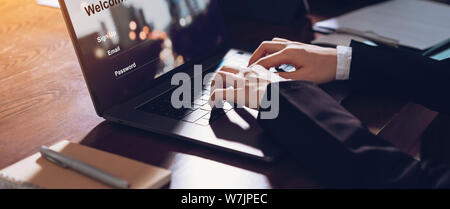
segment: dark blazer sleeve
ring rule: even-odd
[[[421,162],[395,148],[392,144],[372,134],[361,123],[358,119],[348,112],[326,93],[316,86],[308,82],[302,81],[291,81],[278,83],[280,91],[279,114],[275,119],[266,120],[259,117],[258,121],[263,129],[271,136],[275,142],[285,150],[315,177],[327,187],[338,188],[432,188],[450,187],[450,170],[445,166],[428,162]],[[276,84],[270,84],[269,89]]]
[[[365,94],[370,93],[385,96],[403,99],[421,104],[431,109],[441,112],[450,113],[450,59],[438,61],[407,51],[385,47],[373,47],[357,42],[352,42],[351,45],[353,51],[350,72],[350,84],[353,90]]]

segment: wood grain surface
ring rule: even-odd
[[[103,120],[96,116],[76,58],[75,53],[59,9],[39,6],[33,0],[19,1],[9,0],[0,2],[0,119],[0,168],[10,164],[36,151],[40,144],[50,144],[63,139],[75,140],[81,138],[88,131]]]
[[[73,141],[155,165],[171,169],[173,173],[172,183],[166,188],[312,188],[321,187],[300,166],[288,156],[284,156],[275,163],[268,164],[217,151],[155,134],[106,122],[95,113],[72,45],[61,14],[58,9],[39,6],[32,0],[1,0],[0,5],[0,168],[5,167],[37,151],[41,145],[50,145],[64,139]],[[395,143],[411,154],[415,154],[419,136],[434,117],[434,113],[419,106],[411,106],[404,102],[362,97],[350,97],[345,103],[345,107],[362,119],[372,131],[393,142],[401,136],[403,141]],[[309,23],[301,29],[286,30],[287,36],[302,41],[310,41],[312,34]],[[404,137],[400,131],[411,123],[415,128]],[[330,16],[325,13],[311,15],[314,22]],[[425,116],[426,120],[420,120]]]

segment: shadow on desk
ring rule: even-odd
[[[171,185],[166,188],[188,189],[189,188],[231,188],[254,189],[285,188],[317,188],[318,186],[307,174],[302,171],[301,167],[287,156],[283,156],[277,161],[273,163],[267,163],[231,154],[225,152],[156,134],[104,121],[97,126],[92,130],[82,139],[81,144],[150,164],[170,169],[173,173]]]

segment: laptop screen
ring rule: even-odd
[[[78,55],[82,65],[84,74],[98,113],[133,96],[149,88],[153,80],[181,65],[197,59],[215,51],[225,40],[225,29],[216,0],[84,0],[80,1],[70,0],[64,0],[65,7],[73,27],[72,35],[78,50]]]

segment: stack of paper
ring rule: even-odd
[[[366,7],[344,15],[317,23],[314,27],[315,30],[324,32],[332,32],[344,28],[366,32],[372,32],[380,36],[387,37],[397,40],[400,45],[421,50],[425,50],[450,38],[450,6],[445,4],[428,1],[418,0],[393,0]]]

